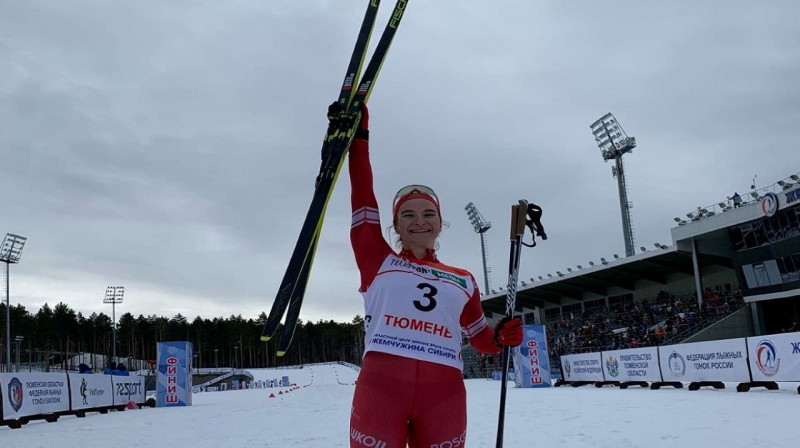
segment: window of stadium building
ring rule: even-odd
[[[561,319],[561,311],[560,307],[556,307],[558,308],[551,308],[545,309],[545,320],[548,322],[553,322],[560,321]]]
[[[770,260],[766,260],[762,262],[742,265],[742,271],[746,280],[748,288],[755,288],[782,284],[799,281],[800,279],[800,254],[795,254]]]
[[[784,284],[786,283],[800,280],[800,254],[797,254],[789,256],[776,258],[776,262]]]
[[[791,209],[780,211],[773,216],[729,228],[730,238],[733,245],[733,249],[737,251],[755,248],[792,238],[800,235],[800,207],[793,207]]]

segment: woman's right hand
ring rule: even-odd
[[[365,140],[369,140],[369,114],[368,107],[365,102],[361,102],[359,105],[361,112],[360,122],[357,130],[356,131],[355,137]]]

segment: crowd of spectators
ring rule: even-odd
[[[577,315],[571,313],[545,323],[548,329],[548,344],[551,358],[558,360],[562,355],[584,352],[654,346],[670,343],[676,343],[721,318],[740,308],[744,304],[741,291],[734,292],[707,288],[701,306],[693,294],[678,296],[662,291],[656,297],[639,301],[629,300],[610,306]]]
[[[744,305],[741,290],[731,291],[720,288],[706,288],[701,307],[694,293],[676,295],[662,291],[652,298],[636,301],[631,297],[611,305],[577,313],[564,312],[558,317],[545,320],[551,367],[559,367],[561,355],[607,350],[655,346],[680,342],[705,327],[737,310]],[[496,355],[481,355],[468,349],[464,351],[465,373],[466,377],[488,377],[492,372],[500,369],[500,357]]]
[[[783,333],[794,332],[800,332],[800,324],[797,323],[799,322],[792,322],[792,324],[786,327],[781,329],[782,334]]]

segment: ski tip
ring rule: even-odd
[[[286,351],[277,351],[277,357],[281,357],[285,355]]]
[[[267,342],[272,338],[269,336],[261,336],[260,339],[263,342]]]

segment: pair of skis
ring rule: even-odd
[[[537,205],[520,199],[518,204],[512,206],[511,219],[509,272],[506,299],[506,318],[512,318],[515,306],[521,251],[523,246],[532,247],[536,246],[535,237],[539,237],[543,240],[548,239],[541,222],[542,209]],[[503,346],[501,362],[501,390],[496,448],[502,448],[503,444],[504,420],[510,350],[509,346]],[[528,243],[523,241],[526,226],[531,230],[532,242]]]
[[[408,0],[397,0],[394,9],[363,75],[359,79],[381,0],[370,0],[366,11],[337,101],[330,106],[328,113],[329,124],[323,143],[320,169],[316,180],[315,191],[298,239],[262,332],[261,341],[268,341],[274,336],[285,314],[282,333],[277,350],[277,356],[283,356],[290,346],[300,312],[324,219],[326,207],[361,118],[361,104],[368,100],[397,29],[403,16]]]

